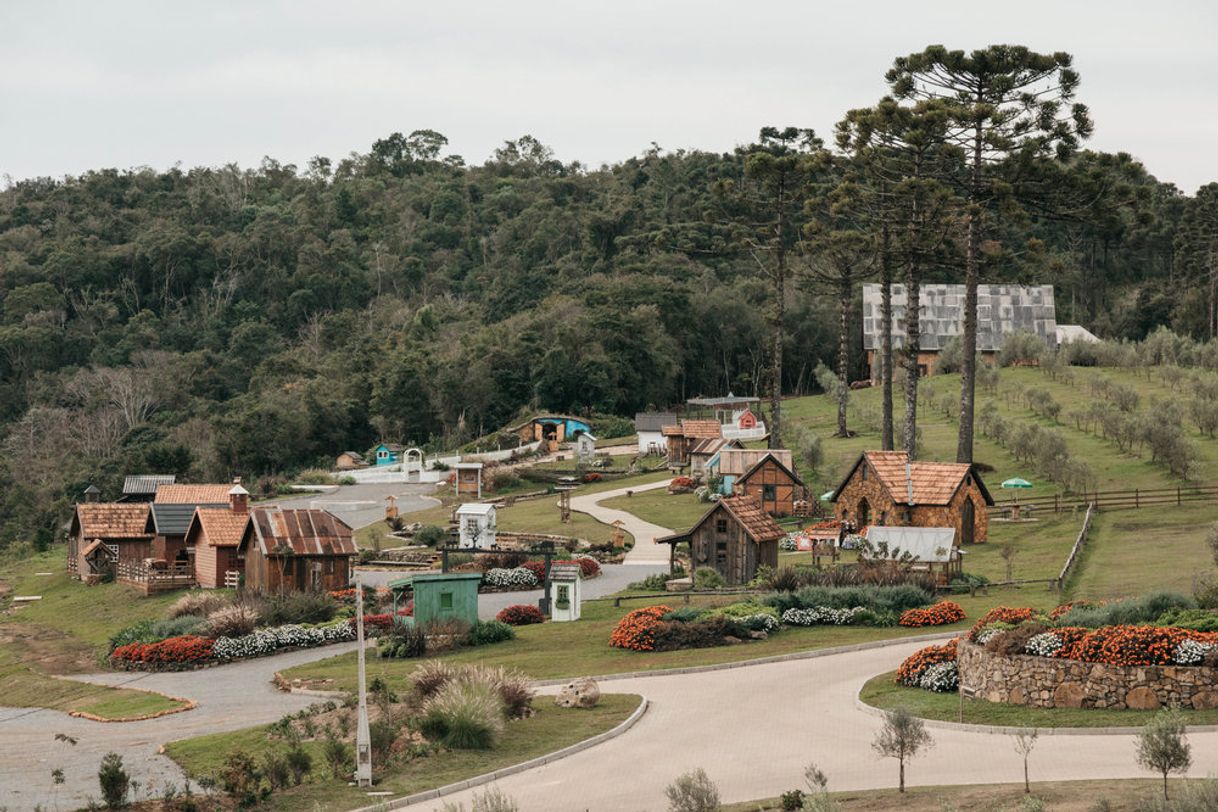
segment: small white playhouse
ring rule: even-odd
[[[551,566],[550,576],[553,593],[551,612],[551,620],[557,622],[578,620],[581,615],[582,591],[582,571],[578,564],[555,564]]]
[[[494,505],[490,503],[471,502],[460,505],[456,512],[459,529],[459,547],[486,549],[496,546],[496,510]]]

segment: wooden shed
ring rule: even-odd
[[[244,569],[246,587],[263,593],[275,593],[294,590],[334,590],[347,588],[350,583],[352,566],[357,550],[350,527],[328,511],[317,509],[290,509],[275,507],[263,507],[250,510],[251,531],[239,549],[245,556]]]
[[[986,507],[995,504],[974,466],[966,463],[910,461],[903,451],[867,451],[862,454],[834,492],[835,514],[838,519],[860,528],[874,525],[887,526],[955,528],[959,543],[967,544],[986,541],[988,534],[988,515]]]
[[[791,467],[774,454],[766,453],[735,481],[734,488],[736,492],[746,494],[758,500],[764,510],[772,516],[791,516],[794,512],[794,502],[807,499],[807,490],[805,484]]]
[[[245,557],[251,530],[249,511],[236,512],[230,507],[201,507],[196,509],[186,535],[187,550],[193,559],[196,579],[199,586],[205,588],[234,588],[239,585],[245,566]]]
[[[482,499],[482,487],[483,463],[479,462],[457,462],[454,467],[454,495],[478,499]]]
[[[143,561],[151,556],[153,535],[148,529],[149,505],[143,502],[127,503],[86,502],[77,505],[70,525],[67,555],[67,570],[79,577],[101,576],[107,569],[115,574],[129,566],[143,566]]]
[[[722,436],[721,424],[716,420],[708,419],[699,420],[682,420],[676,424],[664,426],[662,430],[667,446],[668,465],[672,467],[683,467],[690,464],[690,456],[694,446],[703,440],[718,438]]]
[[[778,567],[778,541],[786,536],[785,532],[752,496],[742,495],[720,499],[686,532],[658,538],[654,542],[672,545],[673,555],[677,544],[688,541],[693,569],[708,567],[715,569],[731,585],[747,584],[755,576],[758,566]]]
[[[341,471],[362,469],[370,465],[363,455],[358,452],[352,451],[344,451],[337,456],[336,463],[336,469]]]

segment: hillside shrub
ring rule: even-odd
[[[453,750],[488,749],[493,747],[503,732],[505,711],[501,697],[488,685],[464,680],[451,680],[439,689],[436,694],[425,702],[419,726],[420,731],[431,740]]]
[[[748,637],[748,629],[737,619],[721,615],[709,615],[690,622],[660,622],[655,631],[653,641],[653,651],[666,651],[711,647],[723,645],[728,637],[739,638]]]
[[[763,596],[760,601],[764,605],[773,606],[781,612],[791,609],[814,609],[820,607],[843,609],[863,607],[879,613],[890,612],[900,613],[906,610],[928,605],[933,599],[933,592],[910,584],[901,584],[892,586],[877,586],[869,585],[836,587],[822,586],[808,586],[793,592],[782,592]]]
[[[512,626],[499,620],[490,620],[488,621],[477,621],[471,626],[466,636],[466,644],[472,646],[488,645],[514,639],[516,634]]]
[[[260,606],[261,625],[270,626],[278,626],[292,624],[309,624],[322,623],[333,619],[339,604],[325,592],[289,592],[281,595],[270,596],[263,599]]]
[[[421,627],[412,623],[399,623],[391,626],[378,640],[378,657],[389,659],[397,658],[401,659],[422,657],[426,654],[427,644],[427,632]]]
[[[260,622],[260,613],[255,607],[248,604],[239,603],[226,606],[216,610],[207,616],[207,630],[211,637],[237,637],[251,633]]]
[[[639,581],[633,582],[628,585],[627,589],[653,591],[665,589],[667,581],[676,578],[681,578],[685,577],[686,573],[683,567],[678,566],[673,574],[666,572],[655,573],[646,577]]]
[[[186,616],[194,616],[205,617],[229,604],[231,600],[224,594],[213,591],[191,591],[181,596],[170,608],[168,614],[171,619]]]
[[[537,606],[529,604],[517,604],[503,608],[496,616],[496,620],[512,626],[519,626],[540,623],[544,622],[544,616]]]
[[[1165,612],[1155,620],[1155,625],[1168,626],[1206,632],[1218,632],[1218,612],[1205,609],[1187,609],[1175,608]]]
[[[437,546],[448,540],[448,534],[444,528],[434,525],[426,525],[415,533],[412,539],[414,543],[431,547]]]
[[[661,618],[667,613],[672,611],[671,607],[664,605],[656,605],[633,610],[623,617],[610,635],[610,646],[637,651],[651,651],[655,649],[655,636],[662,623]]]
[[[716,570],[710,567],[701,567],[695,569],[693,576],[693,585],[695,589],[700,589],[705,590],[722,588],[726,586],[726,582],[722,575]]]
[[[1173,592],[1159,591],[1135,598],[1089,606],[1075,606],[1058,618],[1061,625],[1095,628],[1104,626],[1131,625],[1153,622],[1170,610],[1187,610],[1196,608],[1196,603],[1192,598]]]

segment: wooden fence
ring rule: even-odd
[[[192,566],[188,564],[170,565],[164,568],[149,567],[140,562],[121,562],[116,563],[115,576],[117,580],[141,587],[145,593],[195,586],[196,580]]]
[[[1057,590],[1061,589],[1076,565],[1080,554],[1086,543],[1096,505],[1094,503],[1089,506],[1081,529],[1063,567],[1059,574],[1057,581]]]
[[[1197,486],[1179,486],[1171,488],[1094,491],[1077,494],[1056,494],[1017,499],[1021,512],[1031,508],[1031,512],[1050,511],[1055,513],[1074,510],[1086,506],[1092,506],[1100,510],[1125,509],[1170,505],[1182,505],[1187,502],[1206,501],[1218,499],[1218,485],[1201,485]],[[1010,510],[1015,503],[1014,499],[1000,501],[988,509],[991,515],[1004,513]]]

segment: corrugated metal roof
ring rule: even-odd
[[[124,478],[123,495],[155,495],[158,485],[165,484],[173,484],[176,479],[175,475],[129,475]]]
[[[154,503],[151,506],[154,530],[160,535],[185,535],[188,530],[196,509],[196,505],[188,503]],[[197,507],[229,509],[227,504],[208,504]]]
[[[1018,332],[1029,332],[1040,336],[1050,348],[1057,346],[1057,336],[1053,286],[979,285],[977,307],[978,328],[976,348],[980,351],[998,351],[1006,335]],[[963,337],[965,285],[925,284],[919,287],[919,348],[925,351],[940,351],[953,337]],[[864,350],[878,350],[880,344],[882,287],[877,284],[864,284],[863,289],[863,330]],[[903,347],[907,293],[904,285],[894,284],[892,290],[893,347]]]
[[[734,405],[747,405],[761,402],[758,397],[740,396],[736,396],[729,394],[728,396],[716,397],[698,397],[687,400],[687,405],[715,407],[724,407]]]
[[[878,526],[872,525],[867,532],[867,540],[870,547],[886,542],[889,557],[898,557],[903,553],[910,554],[915,562],[944,563],[951,561],[956,533],[955,528],[908,527]]]
[[[319,509],[286,509],[277,507],[255,508],[251,513],[255,535],[263,553],[269,555],[281,545],[289,547],[294,555],[354,555],[358,552],[352,536],[352,529],[330,512]]]
[[[634,421],[636,432],[658,432],[662,430],[665,425],[673,425],[677,423],[679,417],[672,413],[643,412],[636,413]]]

